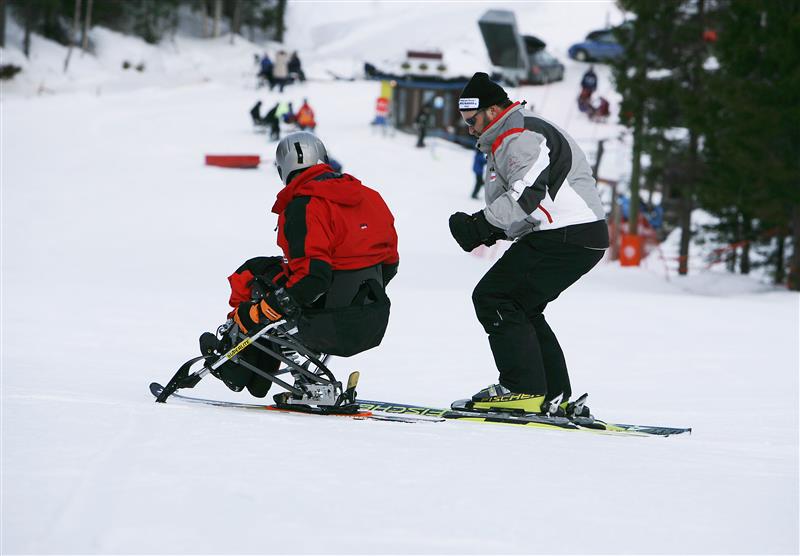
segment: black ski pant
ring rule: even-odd
[[[240,389],[246,387],[252,396],[263,399],[271,388],[272,382],[242,365],[229,361],[222,365],[219,370],[219,375],[226,383],[236,386]],[[280,362],[275,358],[251,345],[241,353],[240,358],[267,373],[272,374],[278,370]],[[280,350],[278,346],[272,344],[268,347],[274,350]]]
[[[499,383],[515,393],[546,394],[550,399],[561,392],[566,399],[572,393],[565,357],[554,333],[546,321],[543,312],[547,304],[591,269],[602,259],[604,251],[552,240],[552,235],[546,239],[533,232],[516,241],[478,283],[473,293],[473,301],[478,319],[488,334],[490,346],[500,375]]]
[[[476,200],[480,191],[484,184],[484,180],[482,174],[476,172],[476,181],[471,197]]]
[[[425,147],[426,129],[425,125],[420,125],[418,132],[418,140],[416,146],[418,148],[420,148]]]

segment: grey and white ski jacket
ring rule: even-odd
[[[550,122],[532,113],[517,101],[498,116],[482,133],[476,146],[487,155],[485,187],[486,203],[485,216],[489,223],[504,230],[509,238],[514,239],[531,232],[557,229],[604,220],[605,215],[591,170],[585,155],[571,136]]]

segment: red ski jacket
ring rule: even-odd
[[[298,111],[296,115],[296,123],[301,126],[308,127],[315,127],[316,125],[314,112],[308,104],[303,104]]]
[[[384,264],[384,282],[388,282],[396,271],[399,260],[393,216],[379,193],[365,186],[353,176],[336,173],[328,164],[317,164],[296,176],[278,195],[272,211],[279,215],[278,228],[278,243],[285,257],[284,271],[274,279],[277,283],[285,281],[285,287],[300,305],[310,304],[330,287],[333,271],[362,269],[379,264]]]

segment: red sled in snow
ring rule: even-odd
[[[257,168],[260,163],[260,155],[206,155],[205,160],[206,165],[217,166],[229,168],[245,168],[243,169]]]

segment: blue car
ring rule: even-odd
[[[590,32],[584,41],[579,43],[573,44],[568,50],[569,57],[578,61],[609,61],[619,59],[624,53],[624,47],[618,42],[613,29],[607,29]]]

